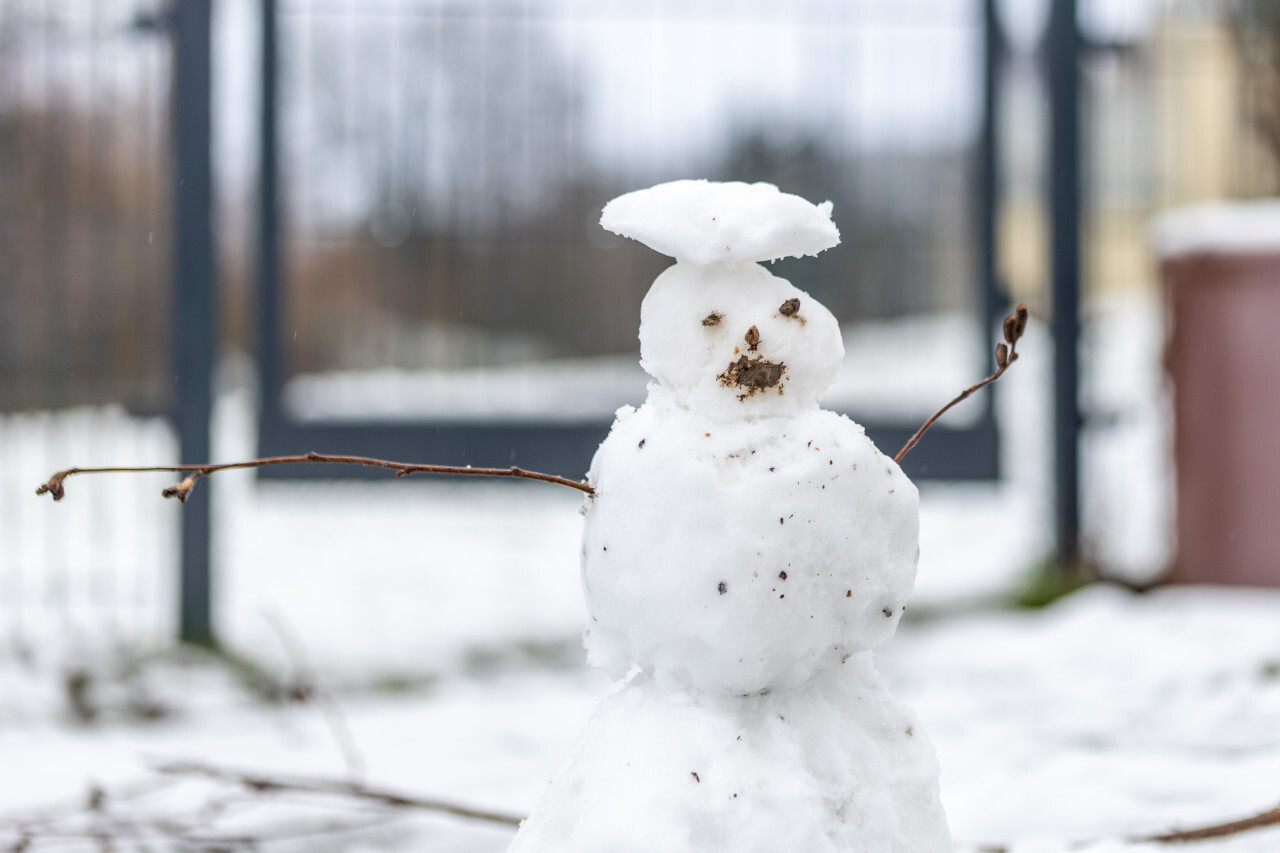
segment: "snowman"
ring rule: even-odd
[[[836,378],[844,352],[837,321],[827,309],[758,262],[817,253],[839,243],[829,202],[817,206],[768,184],[677,181],[621,196],[603,208],[602,226],[676,259],[656,280],[641,306],[641,365],[653,377],[644,406],[622,408],[590,468],[582,551],[582,577],[590,618],[586,642],[589,661],[619,680],[619,688],[595,711],[569,764],[552,782],[511,846],[511,853],[862,853],[950,850],[934,751],[912,712],[888,694],[870,652],[892,635],[906,606],[918,559],[918,492],[909,479],[848,418],[820,408],[819,399]]]

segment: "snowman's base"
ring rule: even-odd
[[[821,674],[797,690],[741,697],[714,696],[656,683],[650,675],[638,675],[597,709],[570,764],[555,778],[532,816],[525,821],[509,853],[784,853],[929,853],[951,849],[949,833],[939,798],[938,769],[934,751],[909,710],[887,692],[867,653],[849,658],[844,666]]]

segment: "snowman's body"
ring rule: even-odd
[[[872,665],[870,650],[893,634],[913,582],[917,558],[918,498],[914,485],[847,418],[819,409],[818,399],[835,378],[843,353],[837,322],[824,307],[754,261],[823,250],[839,241],[826,205],[820,208],[768,186],[685,181],[627,195],[606,207],[603,225],[675,256],[679,261],[656,280],[641,310],[642,364],[657,380],[640,410],[624,409],[592,463],[582,554],[583,581],[591,620],[587,640],[590,661],[626,683],[597,710],[570,765],[557,777],[512,846],[513,853],[634,853],[942,851],[950,846],[933,751],[910,712],[888,694]]]

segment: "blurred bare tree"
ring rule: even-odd
[[[632,351],[639,303],[650,281],[668,260],[598,229],[599,210],[608,199],[637,185],[589,160],[581,140],[585,93],[578,88],[581,77],[553,36],[559,21],[515,8],[481,4],[476,6],[400,7],[394,12],[310,9],[289,18],[285,43],[286,155],[291,209],[288,329],[301,332],[287,347],[292,372],[384,366],[447,367]],[[824,300],[839,316],[875,318],[912,311],[964,308],[974,290],[968,148],[858,151],[837,135],[799,128],[780,130],[755,116],[727,129],[719,161],[699,167],[708,178],[768,181],[809,198],[834,200],[846,249],[817,258],[779,264],[779,271]]]
[[[167,91],[165,43],[136,35],[125,19],[97,13],[70,17],[39,3],[11,0],[0,5],[0,146],[0,301],[7,307],[0,315],[0,409],[47,408],[90,403],[120,402],[145,412],[165,411],[169,391],[167,354],[169,230],[165,100]],[[121,53],[131,54],[131,61],[115,64]]]
[[[539,357],[595,354],[632,349],[640,297],[662,262],[639,247],[608,239],[598,228],[599,209],[622,188],[596,177],[579,154],[581,99],[569,62],[554,48],[541,20],[517,9],[448,7],[400,12],[393,32],[381,16],[312,14],[286,38],[286,102],[291,104],[285,147],[293,208],[289,327],[308,330],[289,352],[295,370],[382,365],[447,367]]]
[[[1244,107],[1248,118],[1257,131],[1275,161],[1275,165],[1280,166],[1280,4],[1272,0],[1236,0],[1229,8],[1233,34],[1242,67]]]
[[[781,135],[761,125],[738,128],[716,177],[727,180],[768,181],[813,201],[832,200],[841,235],[841,250],[813,258],[780,260],[776,272],[813,294],[842,319],[879,318],[915,311],[963,308],[970,297],[975,256],[963,228],[971,216],[967,148],[888,152],[859,152],[815,131]]]

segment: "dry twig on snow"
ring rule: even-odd
[[[517,827],[522,819],[518,816],[336,779],[300,776],[270,776],[198,762],[173,762],[155,766],[156,772],[172,778],[199,779],[241,787],[250,800],[273,793],[345,798],[371,806],[392,809],[363,815],[363,819],[273,826],[247,834],[220,833],[203,820],[159,819],[137,820],[114,814],[107,804],[116,799],[95,785],[81,811],[60,819],[53,816],[15,821],[0,820],[0,839],[13,851],[26,851],[37,844],[87,841],[105,844],[131,842],[146,850],[146,842],[168,842],[183,847],[218,847],[253,850],[273,842],[369,830],[393,821],[400,810],[433,812]],[[1128,843],[1178,844],[1226,837],[1280,824],[1280,806],[1251,817],[1202,827],[1127,838]],[[983,853],[1009,853],[1009,845],[997,844],[975,847]],[[14,836],[4,840],[5,831]]]
[[[89,787],[88,795],[70,808],[24,817],[0,815],[0,850],[19,853],[56,845],[92,843],[104,850],[118,850],[123,844],[146,853],[155,843],[163,849],[238,850],[256,851],[274,842],[295,842],[317,837],[367,832],[404,819],[414,812],[432,812],[515,827],[522,819],[513,815],[372,787],[360,783],[328,778],[269,776],[196,762],[173,762],[154,766],[155,776],[135,792],[112,791],[96,785]],[[259,823],[252,831],[221,829],[219,819],[234,810],[259,809],[269,796],[279,794],[281,806],[298,805],[300,795],[343,802],[342,815],[320,819],[283,815],[281,819]],[[153,803],[146,807],[119,807],[132,799],[146,796],[185,780],[231,786],[235,793],[209,799],[200,804],[167,811]],[[345,815],[354,805],[356,812]]]
[[[272,792],[306,793],[349,797],[380,805],[438,812],[505,825],[518,826],[522,817],[491,810],[470,807],[450,802],[417,796],[345,781],[310,777],[278,777],[244,772],[197,762],[174,762],[159,765],[155,768],[159,773],[200,778],[238,785],[257,793]]]
[[[1280,825],[1280,806],[1271,809],[1251,817],[1202,827],[1133,838],[1135,843],[1175,843],[1199,841],[1223,837],[1262,828]]]
[[[1194,828],[1162,833],[1128,837],[1125,842],[1135,844],[1180,844],[1222,838],[1254,830],[1280,825],[1280,805],[1251,817]],[[1010,846],[1002,844],[977,846],[978,853],[1009,853]],[[1099,839],[1076,842],[1076,846],[1091,843]]]
[[[291,698],[312,704],[321,714],[343,757],[348,775],[353,781],[362,778],[365,768],[365,760],[356,745],[346,718],[335,696],[324,686],[310,663],[303,644],[286,620],[279,613],[269,612],[263,615],[279,640],[294,670],[290,692]]]
[[[140,853],[152,853],[152,844],[163,845],[161,849],[212,851],[246,850],[259,851],[264,845],[276,842],[294,842],[325,836],[363,832],[382,827],[400,817],[383,813],[358,820],[338,820],[279,827],[247,833],[220,833],[177,822],[159,820],[147,821],[122,821],[105,818],[85,825],[55,825],[21,830],[15,842],[4,849],[10,853],[25,853],[34,849],[73,844],[79,850],[91,842],[101,851],[116,851],[126,842]]]

